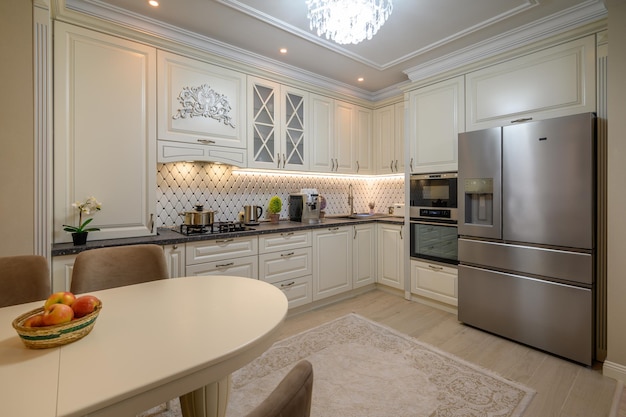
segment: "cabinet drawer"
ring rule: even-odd
[[[284,293],[288,300],[288,307],[292,308],[308,304],[312,302],[312,276],[308,274],[308,276],[287,280],[275,283],[273,285],[280,289]]]
[[[411,292],[419,295],[452,305],[457,305],[457,272],[456,268],[448,267],[437,264],[411,260]]]
[[[301,248],[259,255],[259,262],[260,274],[259,279],[272,283],[276,283],[285,280],[312,274],[312,248]]]
[[[259,253],[265,253],[312,246],[311,245],[311,232],[307,231],[297,231],[293,232],[288,232],[259,236]]]
[[[257,279],[258,275],[258,261],[257,256],[248,256],[239,258],[196,264],[187,266],[186,273],[189,276],[218,275],[227,275],[244,277]]]
[[[186,252],[186,265],[191,265],[200,263],[220,261],[226,259],[237,258],[254,255],[258,254],[258,242],[257,237],[246,237],[244,238],[229,238],[206,241],[187,243]]]

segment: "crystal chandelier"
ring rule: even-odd
[[[334,41],[339,44],[357,44],[367,38],[369,40],[373,37],[386,21],[393,9],[392,0],[306,0],[311,30],[316,29],[318,36],[324,34],[326,38]]]

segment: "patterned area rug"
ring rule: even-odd
[[[260,357],[233,374],[231,395],[226,417],[239,417],[245,415],[268,395],[296,362],[306,358],[313,364],[314,374],[312,417],[392,417],[435,417],[476,417],[481,416],[520,417],[532,398],[534,391],[408,336],[354,314],[350,314],[276,343]],[[170,411],[155,410],[142,416],[179,416],[180,412],[176,404]]]

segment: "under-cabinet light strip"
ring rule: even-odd
[[[341,174],[313,173],[290,171],[272,171],[257,169],[239,169],[235,167],[232,171],[232,175],[261,175],[279,177],[306,178],[342,178],[366,180],[378,180],[404,177],[403,173],[383,175],[361,175]]]

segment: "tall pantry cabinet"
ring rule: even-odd
[[[54,52],[54,226],[54,243],[72,241],[69,233],[63,231],[63,224],[78,225],[78,211],[70,205],[76,201],[83,201],[89,196],[95,196],[102,204],[102,210],[95,215],[92,225],[101,229],[89,234],[89,240],[129,237],[154,234],[156,179],[156,53],[154,48],[123,39],[55,21]]]

